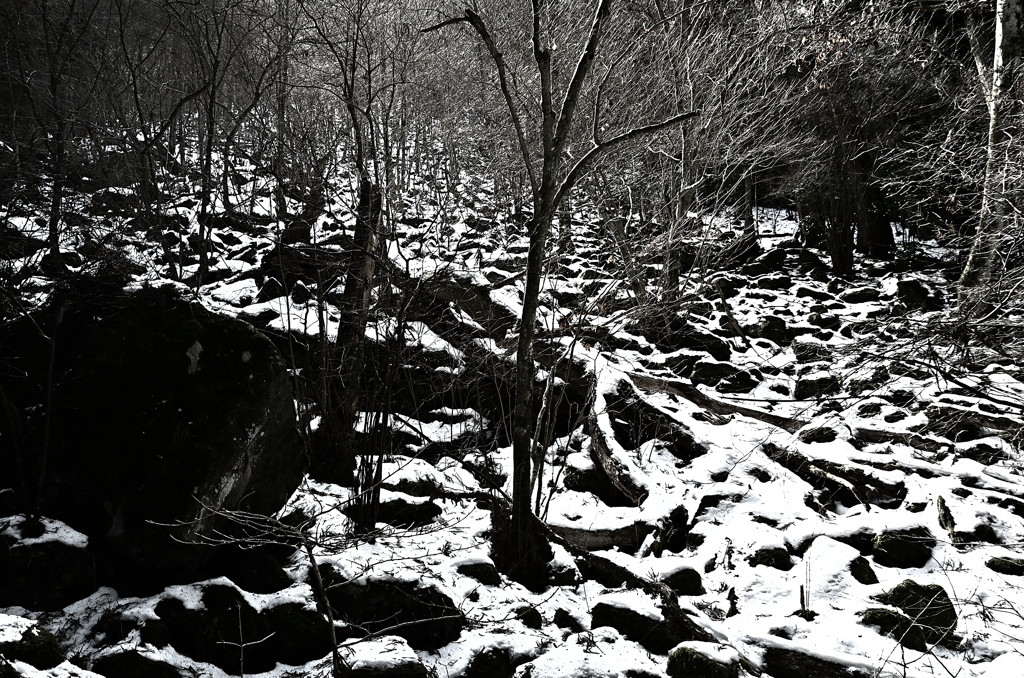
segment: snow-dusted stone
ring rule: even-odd
[[[957,625],[957,613],[948,594],[942,586],[937,584],[922,585],[908,578],[895,587],[876,597],[880,602],[900,609],[914,621],[914,625],[919,627],[926,642],[932,644],[948,642]]]
[[[351,678],[427,678],[428,672],[417,655],[403,638],[395,636],[387,636],[365,643],[352,646],[352,654],[348,659],[351,669]]]
[[[876,561],[883,565],[900,568],[919,568],[924,566],[931,557],[932,551],[936,544],[935,538],[927,528],[921,526],[912,528],[899,530],[886,530],[872,539],[872,548]]]
[[[138,678],[144,676],[148,678],[180,678],[181,674],[175,667],[163,661],[145,656],[136,649],[104,655],[95,661],[91,667],[92,671],[106,678]]]
[[[661,575],[660,580],[679,595],[695,596],[705,593],[700,573],[691,566],[684,565]]]
[[[739,678],[739,656],[735,650],[726,646],[697,641],[681,643],[670,652],[666,669],[669,678],[689,678],[695,676],[706,678]]]
[[[862,286],[849,289],[841,293],[838,297],[843,301],[849,303],[860,303],[877,301],[880,297],[878,289],[868,286]]]
[[[328,588],[328,598],[333,608],[338,611],[338,620],[358,626],[360,633],[376,633],[395,627],[393,634],[404,638],[412,648],[419,650],[435,650],[459,638],[466,618],[449,596],[434,586],[420,586],[415,582],[378,578],[351,581],[332,571],[326,571],[321,567],[322,575]]]
[[[785,346],[794,340],[794,334],[789,328],[786,322],[779,316],[769,315],[762,318],[758,323],[745,326],[744,329],[750,336],[769,340],[774,342],[780,346]]]
[[[916,624],[908,617],[900,612],[887,608],[869,608],[860,613],[860,620],[864,625],[877,627],[879,633],[889,636],[905,647],[920,652],[926,652],[927,644],[922,626]]]
[[[400,493],[388,492],[386,497],[382,497],[377,509],[377,522],[382,523],[395,527],[406,528],[423,527],[433,522],[442,512],[439,506],[429,499],[404,496]],[[342,509],[346,515],[354,516],[359,508],[354,503]]]
[[[794,393],[794,397],[799,400],[805,400],[834,394],[840,391],[840,383],[838,378],[829,372],[821,371],[804,376],[797,380]]]
[[[1024,576],[1024,559],[1019,559],[1003,557],[990,558],[985,564],[990,569],[1001,574],[1013,576]]]
[[[64,662],[64,654],[53,635],[34,621],[12,615],[0,614],[0,656],[10,661],[23,662],[41,670],[49,669]],[[0,675],[5,675],[2,670],[0,670]]]
[[[651,652],[664,655],[681,642],[692,639],[685,630],[668,621],[654,602],[640,591],[627,591],[603,595],[591,610],[591,629],[606,626],[614,628],[626,638],[639,644]]]
[[[46,518],[33,521],[22,515],[0,518],[0,607],[22,606],[34,610],[57,610],[92,593],[96,586],[95,562],[92,555],[86,549],[88,538],[63,523]]]
[[[203,587],[198,601],[184,600],[169,594],[153,607],[156,619],[147,620],[140,633],[141,640],[157,648],[171,647],[179,653],[194,660],[213,664],[230,673],[237,674],[240,670],[238,649],[233,643],[244,642],[253,644],[245,648],[244,665],[245,671],[256,673],[271,670],[276,664],[301,665],[327,655],[331,648],[327,620],[312,608],[297,602],[286,602],[261,609],[254,607],[250,598],[221,579]]]
[[[911,279],[905,279],[897,281],[896,288],[896,296],[907,308],[923,308],[929,310],[937,310],[943,306],[943,300],[939,294],[933,293],[921,280]]]
[[[295,407],[285,363],[271,341],[246,323],[208,311],[198,303],[183,298],[170,286],[125,294],[118,290],[85,288],[39,312],[37,326],[53,327],[60,316],[55,357],[47,477],[43,485],[42,512],[69,523],[92,538],[91,546],[104,551],[118,589],[156,589],[168,580],[193,576],[210,551],[188,543],[212,536],[227,524],[216,512],[237,509],[267,514],[280,508],[296,488],[304,473],[303,445],[296,428]],[[0,379],[10,400],[22,410],[26,431],[42,430],[50,348],[29,318],[4,327],[0,339]],[[43,438],[30,436],[21,447],[27,469],[42,464]],[[0,463],[8,462],[4,445]]]

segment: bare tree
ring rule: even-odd
[[[616,118],[616,108],[604,99],[606,86],[622,58],[610,57],[603,74],[595,73],[602,41],[624,17],[613,12],[613,0],[598,0],[580,37],[556,35],[557,25],[586,23],[581,15],[552,19],[558,9],[545,0],[533,0],[530,15],[532,53],[539,108],[535,108],[530,97],[517,98],[513,93],[505,58],[486,21],[474,8],[425,29],[425,33],[458,24],[467,24],[482,42],[493,65],[518,148],[520,160],[528,178],[533,211],[526,225],[529,238],[526,278],[517,349],[513,430],[513,507],[507,544],[496,544],[496,551],[506,559],[504,565],[514,577],[535,581],[545,561],[538,548],[531,505],[531,467],[537,444],[534,415],[534,390],[535,382],[534,343],[539,295],[551,225],[562,202],[598,159],[610,152],[667,129],[695,116],[694,111],[678,112],[646,124],[632,125]],[[589,126],[589,142],[570,154],[574,134]],[[569,79],[561,78],[555,67],[569,61]],[[579,46],[575,54],[561,56],[574,41]],[[536,137],[528,134],[525,123],[535,121]],[[605,122],[620,130],[606,135]],[[580,109],[588,103],[592,107],[588,113]]]
[[[1018,105],[1009,94],[1020,72],[1020,63],[1024,49],[1024,35],[1022,31],[1022,0],[997,0],[994,54],[990,83],[985,92],[989,116],[987,155],[981,212],[969,257],[959,281],[959,299],[962,309],[972,313],[969,303],[972,293],[989,282],[997,266],[1000,246],[1004,237],[1005,221],[1008,211],[1008,159],[1018,131],[1011,126],[1013,106]],[[968,32],[976,42],[972,46],[980,75],[986,76],[975,29]]]

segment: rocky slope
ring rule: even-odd
[[[526,249],[520,229],[488,207],[486,188],[466,177],[442,210],[425,189],[406,204],[387,258],[395,288],[410,299],[401,325],[384,294],[370,337],[371,371],[398,362],[381,493],[380,532],[371,540],[352,538],[346,513],[354,492],[313,467],[272,524],[252,518],[266,543],[254,550],[223,553],[185,580],[147,590],[118,590],[81,574],[60,607],[6,593],[0,604],[0,670],[27,676],[327,675],[333,658],[318,581],[326,583],[341,657],[358,675],[531,676],[677,676],[1016,675],[1024,671],[1018,607],[1024,576],[1024,495],[1020,451],[1024,398],[1021,365],[984,347],[968,355],[950,338],[948,255],[934,243],[905,242],[892,262],[859,261],[855,280],[831,280],[820,252],[799,246],[786,214],[761,211],[753,247],[729,220],[715,219],[685,247],[695,265],[675,296],[662,295],[654,241],[637,228],[624,243],[582,211],[574,217],[571,244],[554,251],[542,296],[539,394],[553,415],[537,505],[554,541],[549,587],[533,592],[497,573],[488,554],[495,498],[508,491],[510,374]],[[329,295],[320,314],[315,291],[343,257],[354,216],[338,203],[312,225],[313,244],[282,245],[268,219],[227,219],[214,235],[215,267],[192,304],[254,324],[286,354],[337,333],[338,313]],[[184,198],[155,226],[105,194],[82,198],[81,211],[97,222],[89,241],[67,242],[86,268],[130,274],[129,288],[161,284],[169,272],[163,247],[182,252],[185,275],[197,266],[188,239],[196,205]],[[23,553],[59,548],[52,570],[74,579],[96,551],[98,531],[87,535],[50,515],[37,524],[16,513],[0,521],[7,554],[0,567],[18,571]],[[23,298],[39,305],[55,293],[31,244],[37,222],[25,214],[7,217],[5,260]],[[96,434],[69,428],[65,445],[92,444]],[[48,646],[46,659],[15,647]],[[299,397],[299,418],[315,415]]]

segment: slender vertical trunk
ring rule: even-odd
[[[51,265],[55,271],[62,271],[66,268],[59,248],[60,234],[60,226],[62,218],[62,201],[67,171],[67,143],[65,139],[66,130],[64,120],[59,120],[56,127],[54,144],[55,148],[54,172],[50,208],[48,218],[48,243]]]
[[[379,242],[383,212],[382,195],[379,187],[369,177],[363,176],[359,179],[354,248],[349,266],[343,298],[343,317],[339,327],[338,345],[342,360],[341,373],[343,391],[340,395],[339,424],[342,437],[342,458],[338,461],[345,468],[354,468],[355,453],[354,442],[354,431],[358,416],[362,392],[360,379],[362,374],[366,329],[376,264],[375,257]]]
[[[968,259],[959,282],[959,301],[962,307],[973,291],[989,283],[995,271],[1000,243],[1005,234],[1007,163],[1007,156],[1016,133],[1011,124],[1010,110],[1014,103],[1008,93],[1018,73],[1024,39],[1021,32],[1022,12],[1022,0],[998,0],[997,7],[995,45],[991,85],[988,91],[989,125],[987,147],[987,156],[982,205],[977,228]]]

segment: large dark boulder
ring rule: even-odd
[[[265,514],[278,510],[298,485],[306,468],[303,448],[297,432],[293,397],[285,364],[271,341],[244,322],[211,312],[168,287],[125,294],[113,286],[91,284],[88,291],[64,292],[42,311],[0,327],[0,380],[14,416],[0,417],[0,435],[16,443],[0,448],[0,467],[22,470],[13,483],[23,505],[33,501],[40,471],[45,470],[41,510],[88,535],[107,567],[104,578],[125,591],[154,588],[190,577],[203,562],[207,550],[189,544],[212,536],[226,524],[216,513],[236,509]]]
[[[177,598],[168,597],[160,601],[154,608],[157,619],[147,621],[141,632],[141,640],[161,649],[169,645],[178,652],[197,661],[211,663],[232,674],[238,674],[242,668],[251,673],[269,671],[278,663],[296,666],[324,657],[331,652],[330,634],[325,617],[298,602],[288,602],[256,612],[235,587],[214,583],[203,590],[201,609],[189,609]],[[238,643],[246,643],[243,668],[239,663]]]
[[[339,621],[345,621],[363,633],[376,633],[382,631],[405,638],[412,648],[418,650],[435,650],[459,638],[466,619],[451,598],[433,586],[419,586],[414,582],[370,579],[365,581],[347,581],[329,568],[321,567],[321,574],[328,589],[328,599]]]
[[[20,606],[37,611],[56,611],[91,594],[96,588],[95,564],[92,554],[87,551],[84,536],[71,532],[65,525],[48,519],[34,520],[21,516],[0,518],[0,607]]]

